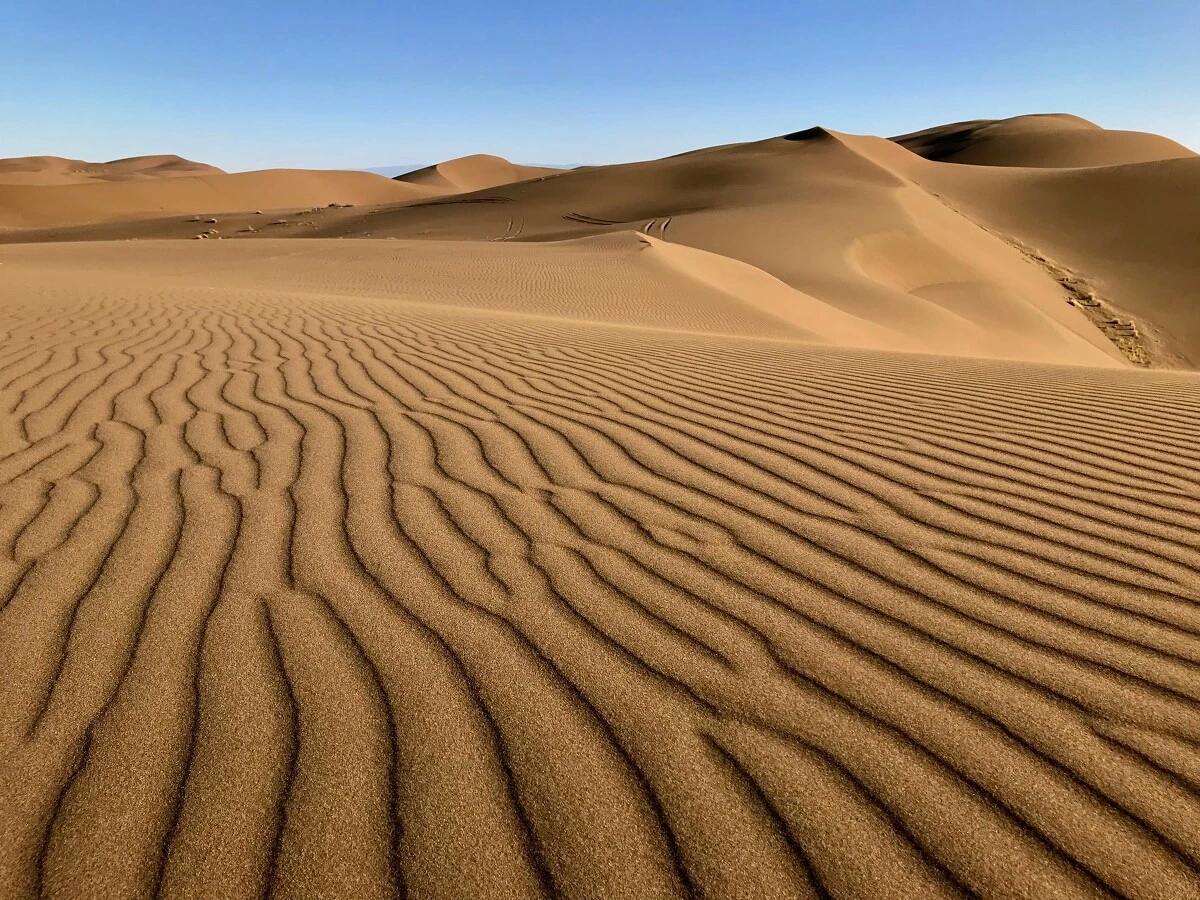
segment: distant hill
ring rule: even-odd
[[[1087,120],[1067,114],[1035,114],[1000,120],[976,120],[945,125],[891,138],[895,142],[926,159],[983,166],[1045,168],[1064,168],[1110,166],[1192,157],[1196,154],[1174,141],[1156,134],[1105,129]]]
[[[514,183],[544,176],[561,174],[561,170],[549,168],[518,165],[500,157],[483,154],[476,154],[447,161],[398,176],[395,180],[449,192],[462,192],[479,190],[503,184]]]
[[[150,181],[177,177],[225,174],[221,169],[174,155],[154,155],[133,157],[98,163],[52,156],[37,156],[0,159],[0,184],[31,185],[68,185],[104,182]]]
[[[395,178],[415,172],[422,169],[433,167],[437,164],[425,163],[413,163],[397,165],[376,167],[369,167],[361,170],[377,174],[383,175],[389,178]],[[580,167],[580,164],[550,163],[525,163],[516,165],[520,168],[566,170]]]

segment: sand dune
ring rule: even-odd
[[[59,228],[127,219],[152,218],[168,214],[202,213],[206,214],[264,210],[277,210],[333,203],[361,205],[410,200],[437,193],[431,189],[398,182],[371,173],[277,169],[234,174],[182,175],[171,178],[73,184],[0,184],[0,229]]]
[[[80,160],[46,156],[0,159],[0,184],[52,185],[145,180],[188,176],[225,174],[219,168],[187,160],[175,155],[157,155],[134,157],[102,163],[91,163]]]
[[[1104,129],[1080,117],[1048,114],[1024,116],[1001,120],[978,120],[942,126],[892,138],[897,143],[927,159],[984,166],[1056,168],[1109,166],[1197,156],[1194,152],[1172,140],[1155,134]]]
[[[232,174],[173,156],[138,157],[106,163],[90,163],[53,157],[31,157],[0,160],[0,230],[19,231],[42,229],[56,233],[85,226],[104,224],[153,221],[165,215],[250,213],[257,210],[284,211],[332,204],[358,206],[395,203],[479,189],[558,173],[562,170],[514,165],[498,157],[478,155],[453,160],[393,179],[365,172],[276,169]],[[161,234],[161,226],[151,226],[150,235]]]
[[[433,188],[445,193],[458,192],[469,192],[559,173],[563,170],[541,167],[516,165],[500,157],[483,154],[477,154],[451,160],[398,176],[394,180]]]
[[[1098,316],[1127,302],[1179,347],[1193,346],[1186,292],[1193,158],[1081,170],[962,164],[927,159],[890,140],[816,130],[627,166],[586,169],[468,192],[341,173],[258,173],[0,189],[62,197],[62,208],[20,207],[54,229],[9,232],[0,258],[0,897],[9,898],[830,898],[1197,898],[1200,890],[1200,374],[1162,369]],[[250,193],[295,201],[299,188],[361,205],[279,216],[290,225],[240,231]],[[217,240],[189,241],[192,215],[131,212],[154,202],[191,203],[203,194],[230,207]]]
[[[1131,165],[1081,170],[1010,170],[940,164],[922,175],[922,182],[971,218],[1025,245],[1027,254],[1041,255],[1055,269],[1091,287],[1123,314],[1140,319],[1185,366],[1200,367],[1200,306],[1195,285],[1200,284],[1200,255],[1194,251],[1200,241],[1200,159],[1186,158]]]
[[[1200,366],[1200,326],[1192,286],[1198,281],[1194,199],[1200,195],[1200,161],[1188,150],[1156,136],[1138,136],[1142,150],[1115,160],[1177,155],[1181,158],[1082,168],[1056,168],[1082,139],[1126,146],[1128,133],[1108,131],[1076,117],[1056,115],[946,125],[898,140],[939,159],[930,147],[958,146],[961,153],[994,156],[988,165],[962,165],[926,158],[893,140],[840,134],[817,128],[770,140],[711,148],[661,160],[572,170],[468,191],[472,184],[532,175],[492,156],[467,157],[416,173],[393,185],[412,194],[392,198],[374,181],[362,182],[355,209],[280,220],[295,227],[283,233],[244,216],[221,224],[219,237],[386,237],[465,241],[534,242],[634,230],[748,264],[842,312],[906,335],[921,335],[914,349],[1086,363],[1098,353],[1137,363],[1181,367]],[[52,205],[31,194],[9,204],[7,241],[193,237],[201,230],[179,215],[157,219],[145,210],[168,185],[143,185],[138,221],[115,222],[109,195],[89,194],[95,211],[81,217],[74,195]],[[273,201],[253,202],[230,181],[226,210],[309,205],[329,195],[348,196],[321,181],[329,173],[310,173],[320,185],[300,195],[277,189]],[[1001,145],[1025,154],[1021,166],[998,164]],[[200,198],[171,198],[172,209],[197,212]],[[1071,307],[1078,295],[1098,297],[1095,308]],[[5,221],[4,189],[0,188],[0,225]],[[1096,349],[1077,354],[1079,338]],[[297,173],[282,180],[293,185],[304,179]]]
[[[1160,365],[1200,366],[1200,330],[1194,285],[1200,283],[1196,199],[1200,194],[1200,159],[1193,157],[1087,169],[1022,168],[958,165],[926,159],[889,140],[835,133],[819,128],[765,141],[713,148],[651,162],[568,171],[550,179],[428,200],[324,222],[312,235],[515,241],[555,240],[630,228],[747,263],[847,313],[911,334],[927,335],[926,348],[939,352],[956,343],[970,354],[1001,355],[1038,331],[1048,347],[1060,327],[1082,334],[1107,354],[1117,345],[1097,326],[1110,317],[1134,324],[1138,347],[1125,346],[1116,355]],[[1100,297],[1103,315],[1090,319],[1066,305],[1076,286]]]
[[[552,240],[633,228],[670,243],[687,245],[747,263],[843,312],[907,336],[917,349],[1081,363],[1121,355],[1109,339],[1067,302],[1061,285],[1017,249],[927,191],[918,181],[938,167],[883,139],[854,137],[816,129],[784,138],[708,150],[652,162],[568,172],[551,179],[410,204],[328,224],[313,233],[326,236],[353,236],[368,228],[373,236],[505,241]]]

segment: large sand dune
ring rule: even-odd
[[[1099,297],[1103,315],[1093,316],[1092,325],[1114,318],[1135,323],[1148,357],[1161,364],[1200,367],[1200,310],[1194,286],[1200,282],[1200,159],[1181,147],[1181,158],[1087,168],[1055,168],[1055,151],[1041,168],[959,164],[929,160],[885,139],[839,134],[818,128],[771,140],[709,149],[657,161],[564,172],[553,177],[319,222],[313,236],[382,236],[477,240],[536,241],[631,229],[744,261],[851,314],[924,335],[948,336],[962,330],[962,319],[989,330],[1021,329],[1033,320],[1014,312],[1031,304],[1057,321],[1078,323],[1083,317],[1063,306],[1062,285]]]
[[[1030,115],[1001,120],[978,120],[942,126],[892,138],[897,143],[928,159],[976,165],[1013,167],[1060,168],[1108,166],[1196,156],[1194,152],[1174,141],[1155,134],[1104,129],[1089,121],[1070,115]]]
[[[1179,898],[1200,897],[1200,375],[1162,369],[1096,316],[1138,289],[1136,259],[1159,261],[1161,285],[1184,285],[1186,230],[1146,208],[1126,224],[1130,252],[1101,269],[1105,236],[1120,232],[1098,199],[1076,242],[1052,226],[1060,201],[1194,177],[1190,159],[1072,171],[930,161],[893,142],[813,130],[786,138],[365,209],[306,210],[314,226],[262,228],[240,240],[150,240],[156,233],[188,237],[181,215],[67,230],[66,235],[139,240],[6,244],[0,252],[0,898],[184,898]]]

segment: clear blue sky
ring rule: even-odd
[[[290,3],[216,0],[117,0],[113,3],[0,0],[0,156],[51,154],[98,160],[169,151],[234,170],[279,166],[358,167],[433,161],[473,152],[492,152],[525,163],[602,163],[654,157],[708,145],[760,138],[819,124],[843,131],[889,135],[949,121],[1041,111],[1071,111],[1108,127],[1158,131],[1200,150],[1200,4],[1196,0],[993,2],[838,2],[598,0],[586,3],[456,0],[428,3],[296,0]]]

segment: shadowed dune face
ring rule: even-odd
[[[739,278],[769,295],[759,275],[617,234],[567,245],[483,246],[468,265],[482,275],[445,297],[440,244],[295,242],[50,245],[0,248],[0,314],[0,896],[591,897],[1190,897],[1200,892],[1200,451],[1200,382],[1195,375],[911,355],[813,344],[773,310],[736,302]],[[895,259],[921,255],[899,237],[878,239],[873,258],[893,260],[885,282],[911,276]],[[646,310],[647,299],[687,285],[689,302]],[[559,288],[544,284],[536,253],[553,255]]]
[[[1078,117],[1059,114],[1022,116],[1001,120],[979,120],[946,125],[890,139],[926,159],[972,165],[1045,168],[1064,168],[1120,165],[1195,156],[1193,151],[1162,136],[1137,132],[1107,130]]]
[[[507,243],[546,242],[630,230],[748,264],[841,315],[896,332],[898,348],[1090,364],[1102,356],[1143,365],[1193,367],[1200,364],[1194,200],[1200,193],[1196,155],[1164,138],[1106,130],[1074,116],[1044,115],[959,123],[888,140],[811,128],[782,138],[710,148],[650,162],[562,171],[517,167],[495,156],[462,157],[391,181],[361,173],[270,172],[132,184],[47,187],[0,186],[0,241],[190,238],[361,237]],[[315,210],[332,196],[355,209]],[[268,221],[237,210],[276,209]],[[217,211],[224,220],[208,231],[203,219]],[[1109,149],[1091,157],[1082,142]],[[154,207],[178,211],[166,219],[151,212]]]

